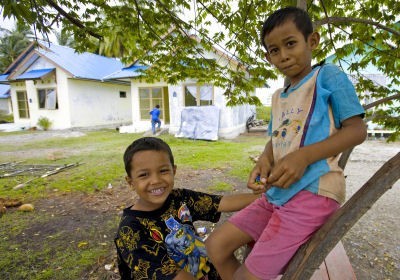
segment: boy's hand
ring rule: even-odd
[[[305,155],[301,149],[294,152],[288,154],[277,162],[272,169],[270,174],[267,180],[269,184],[279,187],[283,188],[287,188],[294,183],[300,179],[301,179],[307,166],[309,165],[306,155]]]
[[[270,186],[269,182],[267,185],[267,178],[269,174],[271,169],[271,165],[267,157],[262,154],[258,160],[255,166],[251,172],[247,184],[248,188],[252,189],[254,194],[259,194],[265,192]]]

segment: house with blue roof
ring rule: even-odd
[[[132,112],[132,125],[120,127],[120,132],[140,132],[150,129],[150,117],[149,113],[156,105],[160,105],[162,126],[168,125],[169,133],[181,137],[197,139],[215,140],[219,138],[233,138],[246,131],[246,121],[255,111],[255,106],[246,104],[228,107],[227,100],[224,95],[225,89],[211,84],[200,84],[194,79],[187,79],[172,85],[164,81],[149,83],[145,82],[142,78],[149,66],[145,66],[135,63],[108,76],[104,77],[104,80],[113,80],[129,82],[131,86]],[[239,67],[248,74],[247,70],[237,60],[215,47],[211,50],[202,50],[202,57],[214,60],[222,66],[235,70]],[[197,36],[192,35],[193,40],[198,40]]]
[[[149,113],[155,105],[160,105],[162,126],[169,129],[169,133],[178,136],[201,139],[215,140],[219,137],[232,138],[245,131],[246,120],[255,111],[254,106],[245,104],[232,107],[226,106],[227,101],[223,93],[226,90],[210,84],[199,84],[196,80],[190,79],[171,85],[164,81],[148,83],[143,80],[147,67],[137,62],[127,67],[118,60],[89,53],[77,53],[74,49],[40,41],[30,45],[6,70],[0,77],[0,84],[9,84],[15,123],[28,127],[36,126],[39,117],[46,117],[53,123],[51,129],[61,129],[77,127],[108,126],[119,127],[121,132],[143,132],[149,130],[151,126]],[[223,52],[215,49],[202,54],[207,58],[214,59],[225,66],[236,70],[240,63],[228,56]]]
[[[37,122],[40,117],[47,117],[52,123],[52,129],[63,129],[75,127],[108,126],[118,126],[131,123],[132,117],[132,105],[130,101],[130,83],[113,80],[103,81],[102,78],[125,67],[119,60],[90,53],[78,53],[73,49],[42,41],[30,43],[27,48],[6,70],[0,77],[0,84],[6,84],[9,88],[15,123],[25,127],[32,127],[37,126]]]

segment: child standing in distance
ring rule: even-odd
[[[156,105],[154,109],[148,113],[151,115],[151,119],[152,131],[153,135],[156,134],[156,123],[157,125],[157,129],[159,129],[161,125],[161,122],[159,118],[160,114],[160,109],[159,111],[160,106],[158,105]]]
[[[359,102],[353,86],[345,74],[335,66],[330,64],[311,68],[312,52],[319,44],[319,34],[313,31],[311,20],[306,12],[294,7],[287,7],[274,12],[264,23],[261,36],[262,42],[267,51],[266,59],[290,80],[289,86],[274,93],[272,101],[272,117],[269,128],[271,138],[249,176],[248,187],[256,191],[266,189],[265,195],[234,215],[231,219],[213,232],[205,242],[210,258],[223,279],[273,279],[283,272],[285,267],[300,246],[308,240],[313,233],[323,225],[345,199],[345,183],[343,173],[338,164],[339,154],[347,149],[364,142],[366,135],[366,129],[362,119],[365,112]],[[255,240],[255,245],[243,264],[239,263],[232,253],[239,247]],[[259,175],[261,184],[255,181]]]
[[[128,183],[138,195],[136,203],[124,210],[115,241],[117,252],[119,271],[122,279],[192,279],[220,279],[215,269],[209,261],[203,240],[196,235],[193,222],[200,220],[215,222],[219,220],[221,212],[228,212],[240,210],[255,200],[258,196],[252,193],[223,196],[207,194],[186,189],[174,189],[174,177],[177,169],[170,147],[163,140],[153,137],[145,137],[134,141],[126,150],[124,154],[124,162],[127,175],[126,179]]]

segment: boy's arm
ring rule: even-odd
[[[267,180],[268,184],[284,188],[288,188],[292,184],[301,178],[307,166],[319,160],[334,156],[350,148],[362,143],[365,139],[367,134],[365,125],[363,121],[358,115],[345,120],[342,123],[342,127],[334,134],[325,140],[308,146],[303,147],[298,150],[287,155],[276,163],[275,164]]]
[[[265,185],[267,182],[267,178],[269,175],[273,165],[273,157],[272,142],[270,139],[267,143],[262,154],[260,155],[258,160],[255,166],[251,172],[247,184],[248,188],[252,189],[254,193],[260,193],[265,191]],[[256,180],[257,176],[261,176],[260,177],[261,184],[257,183]]]
[[[181,270],[174,278],[173,280],[194,280],[197,279],[193,277],[193,275],[183,270]]]
[[[218,208],[218,212],[231,212],[240,210],[248,205],[256,199],[260,197],[260,194],[247,193],[245,194],[224,195],[221,199]]]

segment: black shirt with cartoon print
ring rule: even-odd
[[[217,222],[222,214],[217,211],[222,196],[203,193],[185,189],[173,189],[162,207],[153,211],[139,211],[128,208],[124,209],[117,234],[114,241],[117,249],[118,267],[122,279],[163,279],[167,280],[172,279],[183,269],[192,274],[197,280],[206,278],[210,280],[220,279],[215,269],[209,261],[206,252],[203,240],[197,234],[193,225],[193,221],[204,221]]]

